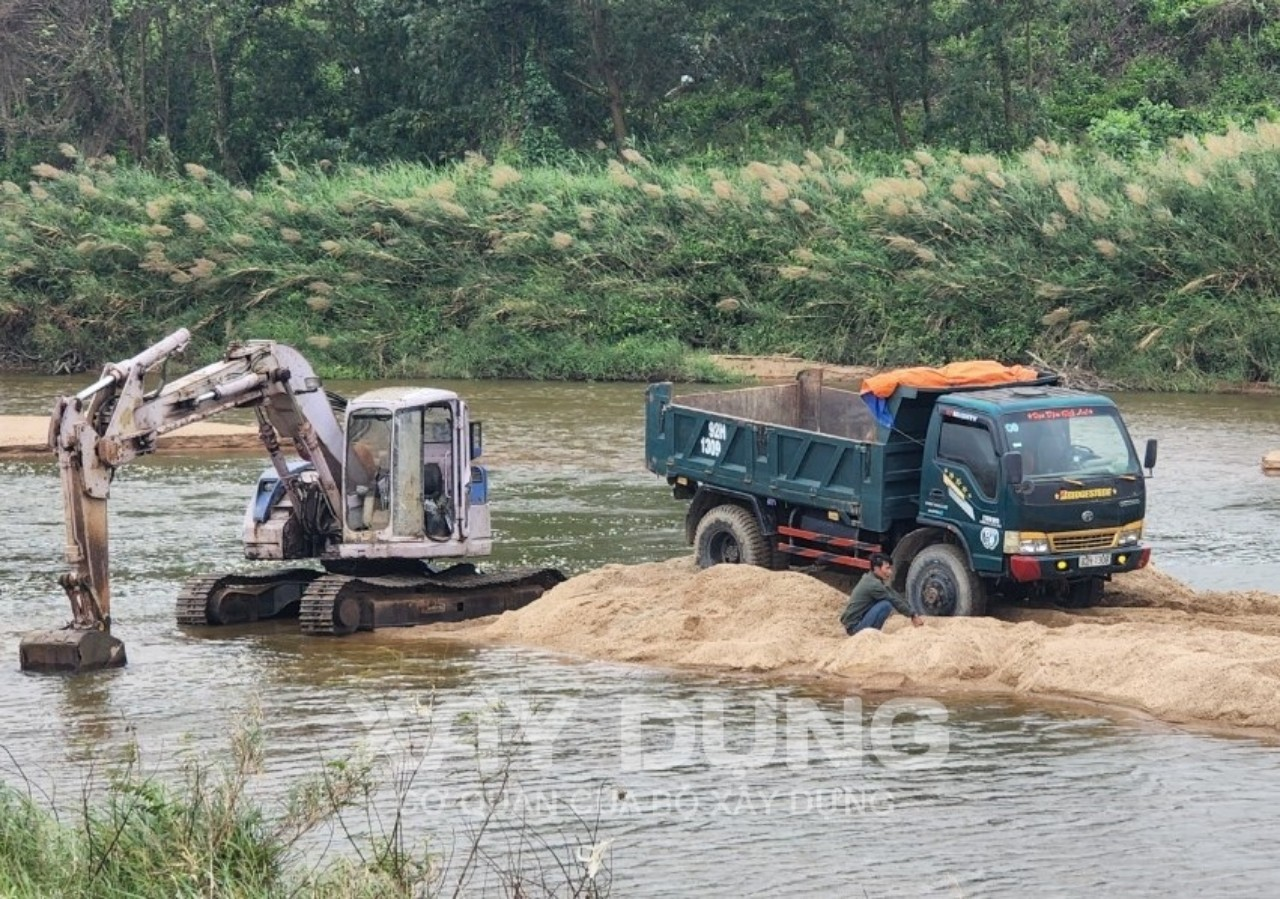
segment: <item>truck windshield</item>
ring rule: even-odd
[[[1140,469],[1123,425],[1114,409],[1106,407],[1079,407],[1071,408],[1031,410],[1006,415],[1002,423],[1008,448],[1022,453],[1024,477],[1030,479],[1041,477],[1076,477],[1092,475],[1138,475]]]

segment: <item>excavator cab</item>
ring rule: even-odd
[[[487,498],[483,492],[473,490],[473,446],[478,443],[479,425],[469,422],[467,406],[453,392],[426,388],[381,388],[356,398],[348,404],[346,415],[347,452],[342,491],[344,499],[343,539],[336,549],[337,558],[449,558],[487,554],[492,548]]]

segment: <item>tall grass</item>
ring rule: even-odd
[[[252,790],[264,760],[260,724],[254,712],[237,726],[222,764],[188,758],[177,773],[163,778],[144,774],[135,748],[105,784],[87,787],[78,810],[55,809],[31,790],[0,782],[0,894],[8,899],[93,899],[97,897],[269,899],[302,896],[341,899],[400,899],[471,894],[476,887],[499,882],[507,895],[602,897],[609,893],[610,877],[605,856],[611,841],[598,841],[594,823],[579,820],[589,853],[556,851],[526,823],[505,834],[506,855],[484,844],[487,828],[498,825],[522,733],[511,730],[492,747],[476,747],[482,821],[470,829],[460,847],[438,834],[438,844],[410,836],[410,799],[422,775],[423,753],[431,738],[412,725],[397,726],[376,754],[324,759],[315,773],[294,783],[283,806],[270,809]]]
[[[358,784],[368,769],[337,765],[328,768],[322,777],[300,787],[289,810],[274,824],[246,794],[249,783],[261,760],[257,736],[246,731],[233,742],[229,765],[187,764],[177,785],[142,775],[135,759],[113,774],[106,785],[86,793],[79,812],[56,811],[9,785],[0,785],[0,894],[8,897],[187,896],[271,897],[295,894],[304,876],[293,867],[296,841],[339,811],[359,793]],[[357,893],[378,879],[374,871],[353,872],[344,866],[332,864],[330,873],[310,878],[325,888],[338,876]]]
[[[450,167],[288,168],[248,192],[196,166],[166,175],[79,158],[36,166],[29,183],[0,185],[0,364],[49,370],[87,367],[130,354],[176,325],[194,329],[201,358],[213,356],[229,338],[268,337],[300,345],[328,375],[503,376],[546,378],[715,377],[702,352],[787,352],[834,362],[889,365],[981,357],[1041,361],[1132,385],[1193,388],[1280,378],[1280,318],[1277,311],[1280,126],[1262,121],[1251,129],[1182,138],[1161,152],[1125,161],[1043,141],[1010,157],[916,151],[890,176],[870,171],[834,146],[809,149],[793,160],[757,161],[732,169],[653,162],[632,151],[622,160],[552,168],[492,163],[477,156]]]

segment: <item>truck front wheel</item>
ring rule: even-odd
[[[754,516],[750,511],[737,505],[726,504],[712,508],[705,513],[697,525],[694,542],[698,568],[706,568],[722,563],[755,565],[767,568],[772,567],[773,553]]]
[[[985,614],[986,598],[983,584],[969,568],[963,550],[951,544],[935,544],[925,548],[911,561],[906,578],[907,595],[919,599],[927,615],[940,616],[976,616]]]
[[[1096,577],[1072,582],[1068,585],[1061,603],[1064,607],[1074,609],[1083,609],[1095,606],[1100,602],[1104,591],[1104,582],[1102,578]]]

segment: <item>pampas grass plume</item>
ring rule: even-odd
[[[1119,253],[1119,249],[1115,243],[1105,238],[1098,238],[1093,241],[1094,248],[1104,257],[1110,259],[1114,259]]]
[[[492,188],[499,190],[509,186],[520,182],[523,177],[519,171],[509,165],[499,164],[494,167],[490,175],[489,183]]]
[[[624,148],[620,154],[626,162],[639,167],[649,167],[650,163],[641,153],[631,148]]]

